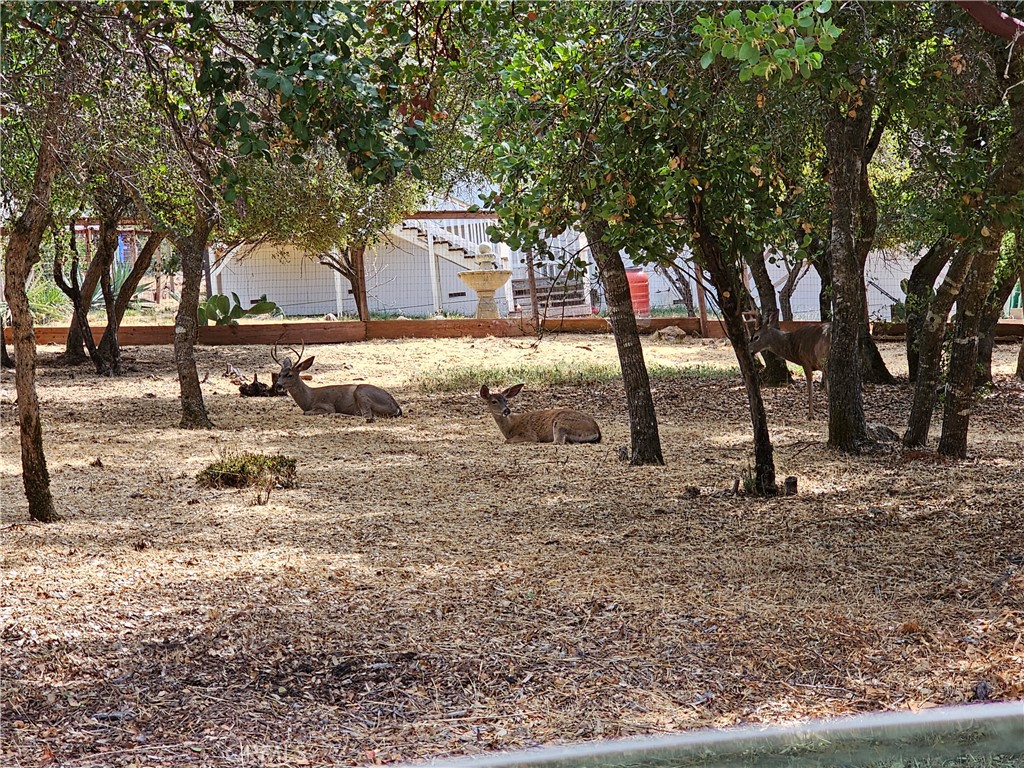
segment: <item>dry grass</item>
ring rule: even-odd
[[[748,466],[749,424],[739,378],[674,377],[654,383],[667,468],[631,468],[616,457],[629,435],[620,383],[527,390],[517,407],[571,406],[596,414],[606,438],[599,446],[506,446],[472,391],[424,393],[419,381],[443,368],[606,365],[615,361],[610,337],[548,337],[535,349],[524,339],[377,342],[316,348],[315,384],[373,381],[395,392],[407,417],[368,424],[350,417],[304,417],[289,399],[243,399],[220,373],[228,362],[245,372],[270,372],[265,349],[213,348],[199,351],[208,405],[218,430],[198,433],[177,429],[176,380],[167,348],[131,349],[136,372],[117,382],[46,365],[57,349],[43,349],[40,388],[53,487],[66,521],[49,527],[28,522],[21,496],[9,375],[3,381],[4,600],[2,609],[4,765],[344,765],[463,754],[521,746],[751,722],[785,722],[816,716],[1024,696],[1024,513],[1024,388],[1007,376],[1016,350],[997,348],[998,389],[981,402],[972,424],[971,460],[935,463],[928,456],[849,458],[824,450],[824,422],[806,423],[802,387],[767,393],[779,474],[800,476],[799,497],[757,501],[721,495]],[[249,450],[298,458],[298,486],[271,494],[199,488],[195,475],[224,452]],[[723,342],[647,342],[647,361],[665,366],[736,365]],[[869,418],[900,429],[911,391],[906,385],[867,390]],[[898,370],[899,347],[883,350]]]

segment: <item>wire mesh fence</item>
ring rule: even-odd
[[[438,760],[432,765],[459,768],[620,768],[827,768],[1020,768],[1024,765],[1024,701],[932,709],[917,713],[893,712],[764,729],[747,728],[699,731],[664,737],[609,741],[562,747],[553,747],[443,762]]]
[[[459,275],[468,271],[499,268],[512,273],[494,295],[500,317],[532,319],[535,298],[538,318],[548,320],[607,313],[608,307],[585,238],[571,230],[547,239],[547,245],[539,252],[513,251],[503,244],[491,242],[488,229],[495,221],[457,211],[422,213],[401,223],[365,252],[367,306],[373,318],[473,317],[478,309],[478,295]],[[353,317],[357,312],[351,282],[329,266],[321,255],[290,246],[262,244],[241,246],[229,251],[213,250],[207,293],[237,296],[244,308],[266,297],[277,304],[287,318]],[[685,252],[671,265],[641,265],[647,294],[644,311],[656,316],[697,316],[701,286],[693,259]],[[871,252],[865,266],[865,285],[869,317],[874,320],[897,321],[904,320],[904,284],[914,265],[917,253],[896,250]],[[781,307],[782,319],[819,321],[829,297],[822,297],[821,277],[810,264],[771,256],[766,268]],[[137,294],[137,306],[173,308],[182,279],[172,244],[163,242]],[[148,233],[132,224],[121,232],[113,271],[131,269]],[[80,236],[86,264],[98,232],[95,224],[82,225]],[[60,310],[70,318],[70,307],[57,298],[44,314],[48,321],[59,321]],[[41,267],[37,290],[41,307],[48,300],[46,270]],[[714,294],[703,277],[708,315],[718,316]],[[1006,314],[1021,315],[1019,286],[1007,303]],[[743,278],[756,300],[758,292],[748,272]],[[480,248],[492,251],[481,256]]]

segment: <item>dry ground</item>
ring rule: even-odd
[[[929,456],[849,458],[824,449],[825,423],[804,421],[802,389],[767,392],[779,473],[799,476],[799,497],[761,500],[720,495],[748,466],[749,424],[738,377],[655,382],[667,468],[632,468],[617,457],[628,436],[621,384],[527,391],[519,407],[573,406],[594,412],[606,439],[598,446],[506,446],[473,392],[427,394],[415,382],[442,366],[612,362],[615,350],[609,336],[547,337],[536,350],[524,339],[374,342],[316,348],[315,384],[368,380],[391,388],[406,408],[406,418],[369,424],[349,417],[304,418],[289,399],[243,399],[221,374],[226,362],[270,378],[266,349],[206,347],[198,352],[215,431],[178,430],[176,386],[169,348],[128,349],[137,371],[117,382],[50,365],[57,348],[42,349],[40,387],[53,488],[66,521],[47,526],[28,522],[21,494],[10,375],[4,375],[3,424],[3,765],[39,766],[355,764],[463,754],[528,745],[959,702],[1024,697],[1024,387],[1009,378],[1015,348],[997,348],[997,390],[981,402],[972,423],[971,460],[944,464]],[[300,486],[259,500],[254,490],[201,490],[194,477],[205,465],[232,448],[282,453],[298,459]],[[724,342],[647,342],[648,362],[735,364]],[[868,416],[900,430],[911,392],[905,384],[867,390]],[[888,344],[884,355],[900,373],[900,347]]]

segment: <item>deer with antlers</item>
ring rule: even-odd
[[[298,354],[289,346],[290,351],[296,354],[296,363],[287,356],[283,361],[278,359],[275,344],[270,357],[281,366],[274,387],[280,392],[287,392],[306,415],[342,414],[363,416],[369,422],[375,421],[376,417],[398,417],[402,415],[402,409],[392,395],[382,388],[368,384],[356,384],[310,387],[301,379],[301,372],[308,370],[315,360],[314,355],[303,361],[304,343]]]

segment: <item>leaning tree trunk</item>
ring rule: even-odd
[[[857,213],[860,209],[862,151],[870,125],[871,103],[865,103],[851,119],[845,109],[837,109],[826,125],[824,135],[828,156],[830,197],[832,214],[830,245],[828,251],[833,291],[832,340],[828,364],[829,396],[829,446],[844,452],[857,453],[869,444],[861,388],[863,372],[860,351],[860,330],[867,313],[862,270],[856,249]]]
[[[618,353],[630,420],[632,465],[664,465],[650,382],[632,304],[630,291],[625,269],[618,250],[602,241],[603,226],[594,224],[585,232],[600,273],[600,278],[610,312],[610,321]]]
[[[59,519],[50,490],[50,480],[44,452],[39,402],[35,384],[36,348],[32,317],[26,291],[26,282],[33,266],[39,259],[39,247],[50,218],[49,209],[53,181],[58,170],[57,145],[58,118],[63,101],[55,96],[49,105],[37,151],[37,164],[32,189],[23,212],[11,229],[5,256],[5,295],[12,319],[11,325],[17,363],[15,376],[20,434],[23,483],[30,517],[41,522],[51,522]]]
[[[198,319],[197,314],[203,274],[204,255],[212,227],[212,217],[203,208],[202,202],[195,206],[195,226],[188,236],[178,237],[175,245],[181,258],[182,281],[179,304],[176,316],[174,338],[174,354],[179,380],[182,416],[180,426],[187,429],[212,428],[212,424],[206,410],[194,354],[194,349],[198,334]]]
[[[918,309],[921,314],[916,353],[918,361],[913,400],[903,441],[905,448],[926,447],[937,397],[938,380],[947,320],[950,310],[959,297],[965,280],[976,256],[974,249],[962,247],[953,253],[947,273],[931,301]]]
[[[84,343],[88,353],[87,359],[92,359],[99,375],[106,373],[98,356],[95,342],[88,318],[88,314],[91,302],[83,298],[83,287],[79,280],[79,257],[76,241],[75,222],[73,218],[70,224],[70,248],[72,255],[67,277],[64,274],[65,258],[60,238],[55,236],[54,248],[53,276],[55,283],[71,302],[73,310],[73,320],[81,331],[80,341]],[[99,250],[90,265],[97,264],[103,260]],[[65,355],[64,359],[67,363],[70,359]],[[70,361],[76,361],[72,355]]]
[[[992,358],[994,349],[996,325],[1001,317],[1003,307],[1011,294],[1017,281],[1016,275],[1004,275],[998,279],[987,302],[980,321],[979,332],[979,343],[976,387],[980,387],[993,384],[992,367]]]
[[[955,458],[966,458],[969,420],[974,407],[980,325],[999,253],[1001,230],[996,229],[990,236],[984,239],[981,249],[974,259],[959,303],[961,307],[957,314],[956,327],[948,368],[942,432],[938,446],[938,453]]]
[[[715,288],[726,331],[736,355],[747,392],[752,426],[755,458],[754,479],[754,492],[761,496],[777,495],[776,471],[768,424],[756,368],[748,344],[748,334],[743,319],[743,297],[745,293],[736,265],[743,264],[742,258],[729,259],[723,254],[720,242],[704,221],[702,204],[698,201],[690,200],[690,215],[694,231],[700,234],[696,244]]]
[[[779,307],[774,286],[772,282],[762,253],[752,255],[748,261],[760,301],[760,312],[763,319],[773,312],[778,312]],[[760,380],[763,385],[770,387],[788,386],[792,381],[786,360],[765,349],[761,354],[765,362],[765,367],[760,373]]]
[[[113,315],[108,315],[106,328],[98,346],[98,354],[105,360],[120,360],[119,327],[138,287],[152,263],[153,257],[165,237],[163,233],[154,232],[150,235],[142,249],[138,254],[132,269],[120,288],[113,305]]]
[[[79,289],[85,305],[86,318],[91,305],[92,299],[104,271],[109,272],[114,253],[104,250],[103,239],[103,223],[101,223],[100,240],[94,253],[86,266]],[[82,363],[92,358],[95,364],[94,352],[89,346],[85,337],[87,320],[83,323],[78,307],[76,307],[70,322],[64,350],[61,356],[64,362],[72,364]]]
[[[1013,234],[1014,246],[1005,263],[1000,264],[997,268],[995,284],[990,293],[981,319],[980,332],[977,387],[991,385],[993,381],[992,372],[992,357],[995,340],[995,328],[1002,314],[1002,310],[1017,284],[1019,272],[1024,268],[1024,230],[1019,230]]]
[[[961,458],[966,455],[968,426],[973,403],[977,358],[979,322],[990,288],[1001,245],[1003,230],[1000,224],[991,224],[968,278],[962,311],[958,313],[957,332],[950,361],[943,427],[938,449],[942,455]],[[998,223],[1015,212],[1015,204],[1024,188],[1024,88],[1008,88],[1005,95],[1008,102],[1011,132],[999,166],[993,172],[987,192],[993,204],[993,217]],[[1007,71],[1009,82],[1020,83],[1024,78],[1024,50],[1019,45],[1011,50]],[[986,3],[970,4],[977,10],[981,5],[999,13]]]
[[[906,292],[906,350],[910,382],[916,381],[918,375],[920,354],[920,338],[927,313],[930,307],[932,290],[939,275],[952,256],[955,250],[955,243],[951,238],[943,237],[934,243],[914,266],[907,281]]]
[[[792,306],[792,297],[800,279],[803,266],[803,261],[799,263],[788,265],[788,273],[785,283],[779,292],[779,306],[781,319],[784,321],[793,321],[794,317]]]

